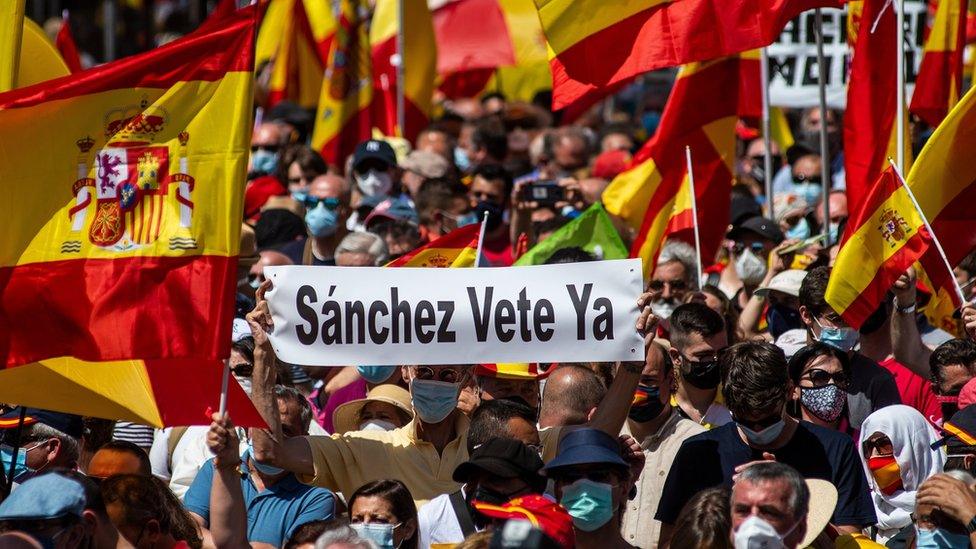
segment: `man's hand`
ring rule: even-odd
[[[774,248],[769,255],[769,268],[766,275],[765,280],[762,285],[767,285],[772,278],[778,274],[788,269],[792,263],[795,253],[789,253],[782,256],[780,252],[800,242],[796,239],[786,239]]]
[[[212,417],[212,422],[206,438],[206,443],[210,451],[215,454],[214,467],[219,468],[230,468],[237,467],[241,462],[239,454],[239,438],[232,422],[227,414],[214,413]]]
[[[976,306],[972,303],[966,303],[962,309],[962,317],[967,335],[971,340],[976,340]]]
[[[621,446],[622,458],[630,465],[631,481],[632,484],[636,483],[642,472],[645,464],[646,458],[641,446],[633,436],[625,435],[619,435],[618,440]]]
[[[901,308],[910,307],[916,303],[916,294],[917,274],[914,267],[909,267],[896,281],[893,286],[893,290],[895,294],[896,307]]]
[[[650,303],[660,297],[660,292],[649,291],[644,293],[638,298],[637,304],[640,312],[636,327],[637,331],[643,335],[645,339],[645,348],[647,348],[654,339],[656,334],[656,330],[661,318],[653,314]]]
[[[269,290],[273,288],[271,280],[265,280],[256,291],[255,296],[256,304],[254,309],[246,315],[246,319],[251,329],[252,335],[254,339],[255,347],[270,352],[271,348],[270,341],[267,334],[273,330],[273,321],[265,294]]]
[[[481,400],[478,394],[477,387],[470,380],[461,390],[459,396],[457,408],[468,417],[470,417],[480,404]]]
[[[762,463],[766,461],[776,461],[776,458],[774,454],[767,452],[763,452],[763,460],[757,460],[745,463],[734,468],[733,483],[737,481],[742,472],[749,467],[759,463]]]
[[[965,526],[976,516],[976,492],[964,482],[944,474],[938,474],[925,481],[917,493],[916,504],[926,504],[934,506]]]

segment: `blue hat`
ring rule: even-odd
[[[629,464],[622,458],[620,446],[617,439],[600,430],[591,428],[579,428],[566,433],[559,442],[556,457],[547,464],[543,472],[548,476],[555,469],[577,465],[595,464],[629,468]]]
[[[28,426],[38,423],[46,425],[76,439],[82,438],[83,430],[83,422],[81,417],[77,415],[27,407],[23,425]],[[0,415],[0,431],[4,431],[17,428],[20,423],[21,407],[17,407],[4,414]]]
[[[381,218],[406,221],[415,226],[419,225],[419,217],[415,208],[407,198],[403,197],[388,198],[377,204],[370,214],[365,219],[364,224],[367,229],[370,227],[372,221]]]
[[[48,473],[28,479],[13,491],[9,497],[0,504],[0,520],[43,520],[54,519],[70,516],[81,517],[86,505],[86,498],[84,488],[79,482],[56,473]]]

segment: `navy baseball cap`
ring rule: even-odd
[[[572,430],[564,435],[559,442],[556,457],[547,464],[542,473],[548,476],[556,469],[578,465],[607,465],[624,468],[629,468],[629,464],[622,458],[620,445],[616,438],[600,430],[591,428],[581,428]]]
[[[27,408],[23,426],[28,426],[38,423],[46,425],[76,439],[80,439],[83,433],[82,417],[76,415],[33,408]],[[16,429],[20,421],[21,407],[17,407],[0,416],[0,431]],[[0,437],[4,436],[0,432]]]
[[[753,217],[746,220],[736,227],[729,231],[728,238],[735,240],[740,240],[746,232],[750,232],[763,238],[771,241],[776,244],[781,243],[785,238],[783,233],[775,221],[762,217]]]
[[[382,162],[391,167],[397,166],[397,161],[396,154],[392,146],[385,141],[376,139],[370,139],[359,144],[355,150],[353,160],[353,167],[354,169],[364,161],[374,159]]]
[[[16,489],[12,491],[9,497],[0,504],[0,520],[46,520],[72,516],[81,518],[86,505],[86,497],[84,487],[76,480],[54,473],[48,473],[28,479]]]

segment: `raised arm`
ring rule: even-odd
[[[259,462],[273,465],[301,475],[311,475],[315,473],[311,449],[307,437],[293,437],[285,439],[282,434],[278,405],[274,392],[277,372],[273,366],[275,358],[267,333],[273,329],[273,321],[265,295],[272,286],[269,279],[257,289],[255,309],[246,316],[255,341],[254,364],[252,379],[252,400],[259,412],[268,424],[269,429],[250,429],[250,435],[254,449],[254,456]]]
[[[894,358],[924,379],[928,379],[930,375],[929,360],[932,352],[922,341],[917,325],[915,312],[917,275],[914,268],[910,267],[894,284],[895,300],[892,314],[891,329],[892,346]]]
[[[213,482],[211,486],[209,524],[214,543],[219,549],[232,548],[250,548],[246,537],[247,527],[247,515],[240,480],[239,468],[241,460],[238,454],[239,442],[235,429],[229,417],[215,414],[207,436],[207,447],[215,454]]]

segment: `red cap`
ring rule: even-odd
[[[960,410],[973,404],[976,404],[976,378],[973,378],[964,385],[959,393],[958,404]]]
[[[631,160],[631,156],[629,152],[621,150],[613,150],[602,153],[595,158],[591,176],[603,179],[611,180],[618,175],[627,169]]]
[[[486,516],[499,519],[516,519],[525,520],[529,522],[562,547],[568,549],[572,549],[575,545],[575,539],[572,518],[564,508],[550,499],[540,495],[532,494],[516,498],[501,506],[493,505],[478,501],[473,502],[475,508],[481,513]]]
[[[266,175],[253,180],[247,185],[244,196],[244,215],[245,219],[249,219],[259,214],[262,206],[267,202],[270,197],[287,194],[287,190],[277,178],[271,175]]]

